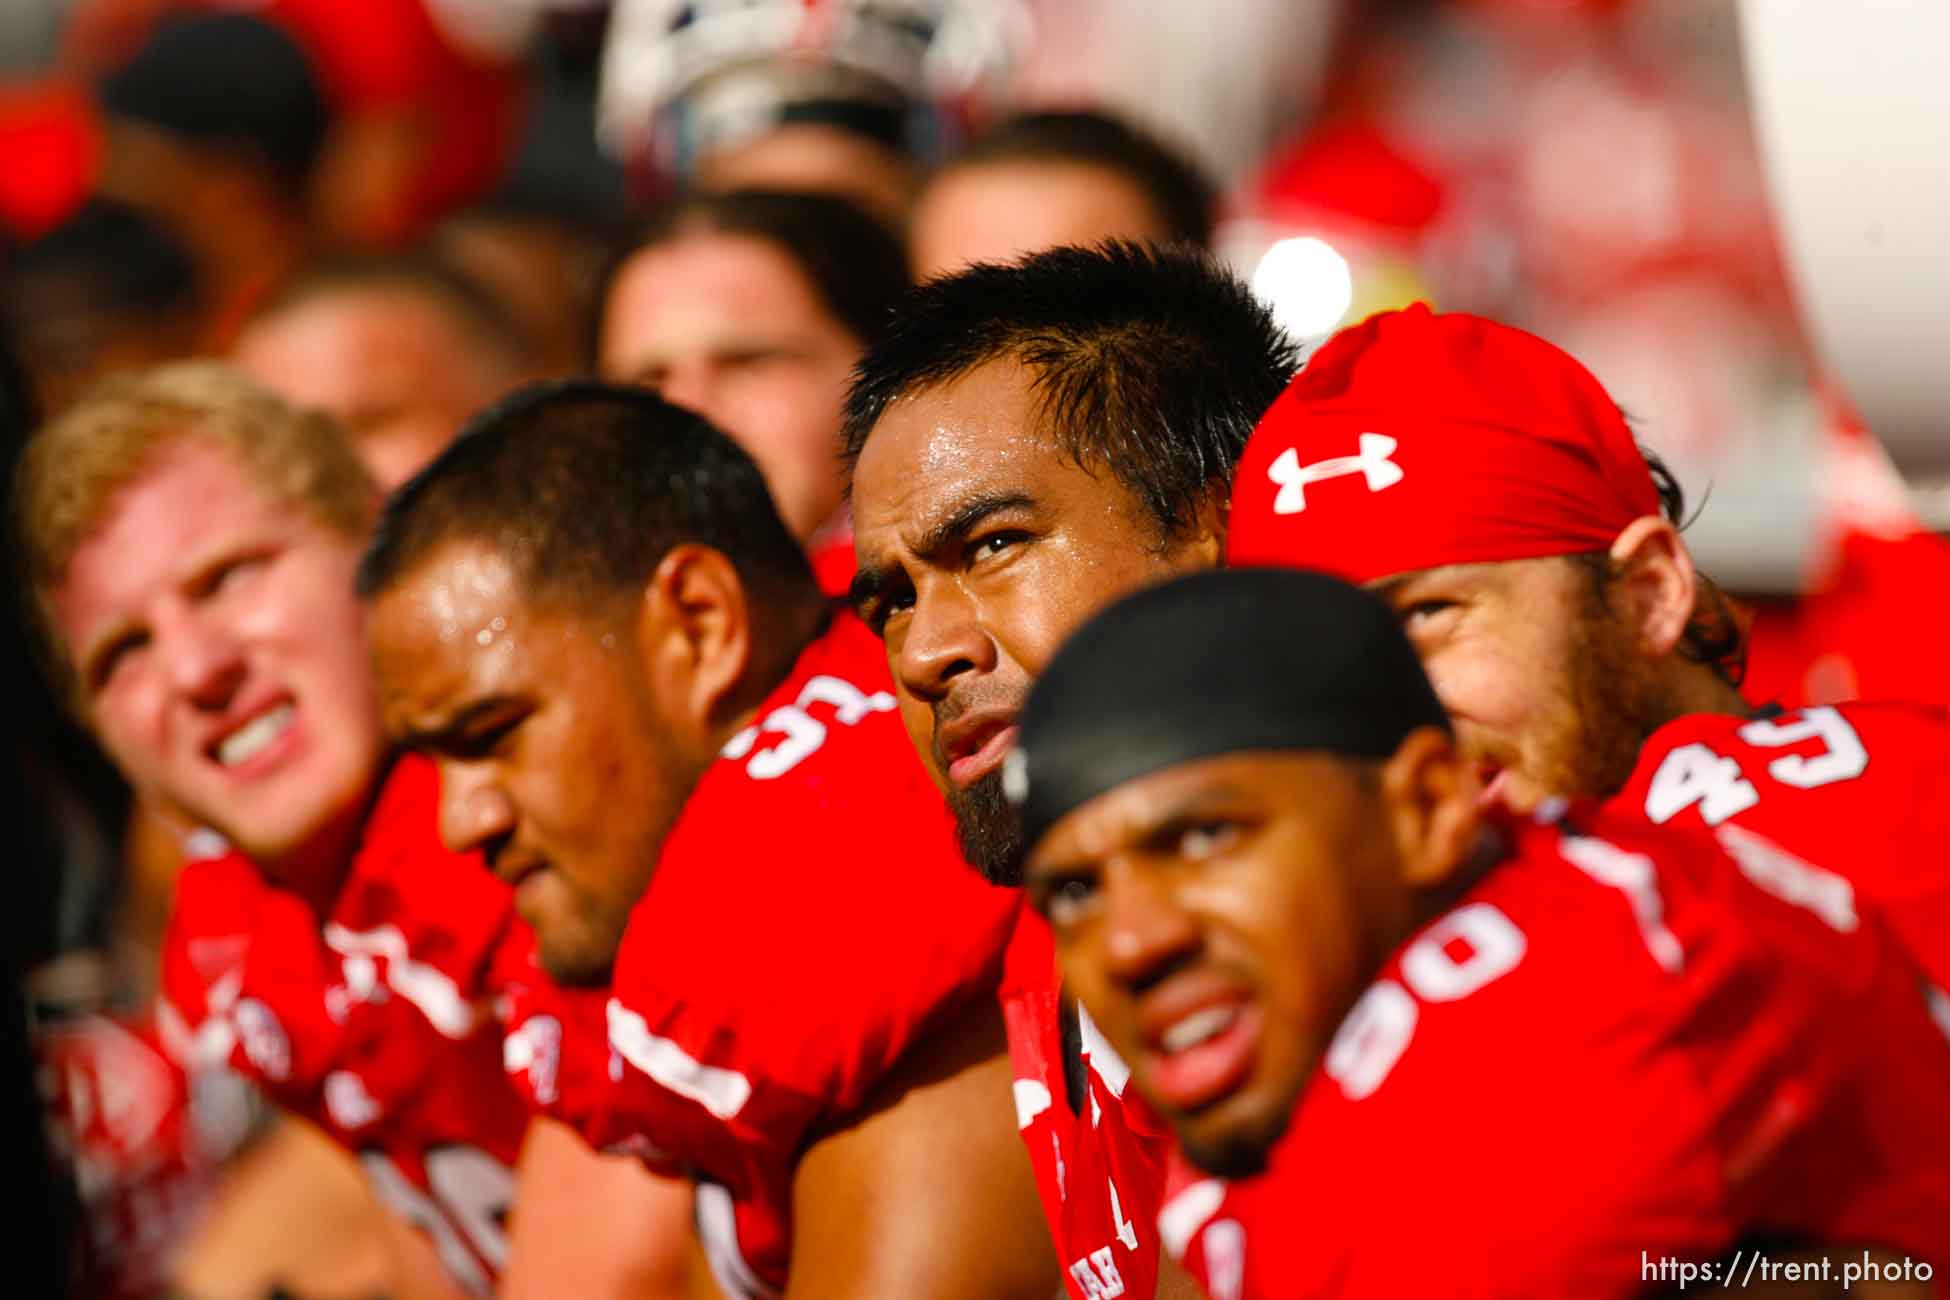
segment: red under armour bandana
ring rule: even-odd
[[[1329,339],[1262,418],[1235,473],[1227,563],[1302,567],[1325,571],[1358,583],[1443,565],[1605,551],[1632,520],[1661,510],[1656,487],[1621,413],[1593,376],[1563,351],[1528,333],[1469,315],[1433,313],[1422,304],[1378,315]]]

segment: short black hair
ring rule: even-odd
[[[1120,118],[1091,110],[1027,112],[1008,118],[986,131],[941,169],[944,173],[963,166],[1022,161],[1084,164],[1109,170],[1129,180],[1144,194],[1174,241],[1210,246],[1219,191],[1197,162]]]
[[[694,193],[673,201],[651,215],[634,243],[612,263],[598,302],[605,306],[623,266],[641,252],[701,233],[747,236],[773,244],[801,269],[830,313],[866,346],[883,336],[895,308],[911,283],[902,239],[877,219],[847,200],[824,194],[743,189],[719,193]]]
[[[884,341],[868,350],[856,369],[843,422],[843,455],[850,468],[889,405],[911,394],[947,384],[990,362],[1017,361],[1030,370],[1043,419],[1066,457],[1085,467],[1104,467],[1146,507],[1162,538],[1177,538],[1213,493],[1226,491],[1247,438],[1300,365],[1301,351],[1241,282],[1202,251],[1185,245],[1157,248],[1113,242],[1094,248],[1056,248],[1007,264],[979,264],[913,290]]]
[[[106,77],[98,89],[102,104],[111,115],[137,120],[202,146],[268,166],[294,195],[300,192],[324,146],[331,125],[332,107],[321,71],[301,41],[279,24],[256,14],[220,12],[171,12],[158,19],[134,54]]]
[[[201,287],[194,255],[172,232],[139,208],[112,199],[92,198],[54,229],[11,250],[5,265],[6,310],[14,329],[26,335],[49,314],[86,312],[154,318],[195,312],[199,308]]]
[[[326,255],[303,265],[284,281],[252,312],[248,324],[268,319],[305,304],[343,292],[392,291],[413,295],[433,305],[474,343],[488,349],[505,367],[520,367],[533,358],[534,343],[506,307],[480,283],[444,259],[431,253],[411,251],[396,253],[347,253]]]
[[[697,543],[724,553],[760,606],[819,598],[807,559],[778,515],[760,472],[747,454],[707,421],[644,390],[571,379],[526,386],[476,416],[453,442],[390,498],[358,570],[358,592],[367,600],[388,590],[445,543],[460,540],[485,542],[507,556],[528,596],[588,607],[642,589],[671,548]]]

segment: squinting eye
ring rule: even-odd
[[[233,586],[241,578],[247,576],[258,568],[262,562],[261,558],[255,557],[233,562],[225,566],[219,571],[213,584],[213,589],[220,590]]]
[[[1051,925],[1060,926],[1072,924],[1079,920],[1095,900],[1097,893],[1096,881],[1081,877],[1072,877],[1056,882],[1041,893],[1041,910]]]
[[[1183,857],[1193,860],[1206,858],[1225,851],[1237,838],[1240,828],[1236,823],[1215,821],[1190,828],[1181,835],[1179,849]]]
[[[454,745],[455,756],[466,759],[478,759],[503,756],[508,751],[524,717],[516,717],[501,723],[492,725],[460,737]]]
[[[1461,608],[1456,601],[1444,599],[1430,599],[1414,602],[1403,607],[1400,614],[1404,628],[1412,633],[1419,629],[1426,630],[1434,620]]]
[[[987,534],[973,541],[967,550],[971,561],[993,558],[1026,539],[1027,533],[1006,530]]]
[[[98,656],[88,676],[88,687],[93,690],[101,690],[111,681],[118,671],[128,665],[140,650],[147,646],[149,639],[146,635],[132,635],[117,642]]]
[[[909,610],[913,604],[913,597],[910,592],[896,595],[890,595],[874,602],[864,612],[863,620],[876,635],[884,635],[887,624],[897,614]]]

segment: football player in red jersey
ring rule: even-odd
[[[1227,559],[1235,565],[1284,564],[1321,569],[1376,588],[1396,607],[1492,796],[1521,809],[1548,795],[1612,796],[1653,823],[1740,827],[1846,876],[1850,894],[1880,914],[1940,988],[1950,988],[1950,876],[1939,851],[1950,816],[1950,713],[1907,703],[1855,703],[1783,713],[1750,707],[1737,690],[1744,641],[1739,617],[1693,563],[1678,533],[1684,503],[1669,473],[1639,450],[1616,405],[1587,371],[1546,341],[1488,320],[1415,308],[1377,316],[1329,341],[1264,418],[1237,472]]]
[[[1226,1231],[1206,1230],[1208,1276],[1216,1296],[1634,1296],[1661,1282],[1751,1278],[1754,1242],[1843,1265],[1869,1259],[1907,1295],[1950,1294],[1950,1037],[1931,1018],[1910,967],[1886,932],[1838,904],[1835,877],[1733,828],[1674,831],[1592,807],[1528,823],[1479,801],[1480,786],[1391,608],[1376,596],[1315,572],[1253,570],[1194,575],[1132,596],[1088,623],[1058,653],[1030,694],[1007,784],[1021,811],[1030,900],[1050,921],[1066,976],[1195,1161],[1226,1177],[1268,1172],[1233,1188]],[[1217,1240],[1248,1248],[1214,1262]]]
[[[188,1067],[223,1061],[254,1078],[284,1108],[320,1126],[358,1156],[379,1195],[424,1232],[434,1251],[401,1232],[401,1289],[442,1294],[454,1283],[485,1292],[508,1253],[502,1234],[528,1112],[500,1069],[500,1037],[487,1010],[464,992],[513,922],[507,891],[436,839],[434,772],[421,760],[389,762],[351,579],[378,497],[347,443],[329,422],[294,412],[223,367],[194,362],[110,381],[37,436],[23,465],[15,499],[33,591],[75,706],[138,791],[184,809],[227,840],[182,871],[163,956],[164,1040]],[[680,1232],[665,1236],[681,1250],[682,1188],[663,1194]],[[557,1278],[580,1257],[555,1246]]]
[[[752,459],[702,418],[638,389],[568,382],[526,389],[484,414],[390,502],[360,572],[384,714],[393,735],[440,764],[442,831],[451,849],[481,851],[534,929],[533,964],[507,963],[508,1063],[537,1106],[571,1121],[590,1141],[696,1177],[698,1235],[717,1284],[731,1296],[1047,1296],[1057,1286],[1028,1165],[1009,1131],[1007,1055],[993,991],[1020,899],[982,884],[959,860],[951,822],[907,749],[875,638],[825,598]]]
[[[967,858],[997,883],[1016,884],[1015,818],[1001,794],[999,767],[1024,696],[1059,641],[1089,614],[1133,587],[1218,562],[1229,471],[1255,421],[1292,373],[1299,356],[1244,288],[1197,254],[1112,245],[1097,250],[1063,249],[934,281],[912,295],[882,343],[864,357],[849,404],[847,428],[859,568],[851,595],[866,624],[882,636],[907,734],[955,813]],[[1163,1197],[1168,1137],[1125,1090],[1127,1071],[1060,987],[1046,926],[1026,916],[1013,943],[1004,990],[1021,1133],[1031,1152],[1071,1296],[1150,1295],[1159,1284],[1156,1212]]]

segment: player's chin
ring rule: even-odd
[[[276,876],[275,865],[301,856],[308,845],[363,804],[366,791],[357,781],[341,774],[326,772],[314,783],[307,772],[292,772],[243,794],[226,788],[176,800],[196,823],[214,828],[242,852]]]
[[[1252,1097],[1249,1093],[1236,1095],[1195,1115],[1175,1118],[1174,1125],[1185,1155],[1199,1168],[1215,1176],[1231,1180],[1254,1176],[1265,1170],[1272,1149],[1289,1126],[1293,1111],[1292,1103]]]
[[[621,928],[573,916],[564,916],[549,907],[525,908],[518,906],[518,910],[535,932],[537,960],[552,980],[566,987],[600,987],[610,983],[616,953],[619,946]]]

